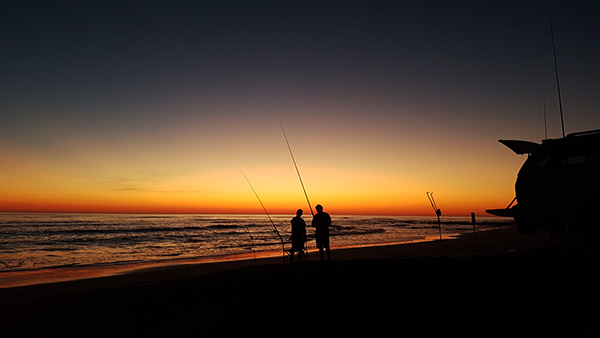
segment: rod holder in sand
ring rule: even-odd
[[[431,205],[437,217],[438,223],[439,234],[440,246],[440,251],[442,256],[444,255],[443,248],[442,238],[441,221],[440,216],[441,218],[441,211],[437,206],[433,196],[433,192],[427,192],[426,194]]]

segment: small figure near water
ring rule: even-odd
[[[306,229],[306,224],[302,217],[303,211],[302,209],[298,209],[296,213],[296,217],[292,218],[291,222],[292,228],[291,241],[292,239],[291,257],[291,261],[293,261],[295,251],[298,252],[298,261],[302,261],[302,257],[305,244],[307,238]]]
[[[329,229],[331,225],[331,218],[329,214],[323,211],[323,208],[320,204],[315,207],[318,213],[314,215],[312,222],[312,226],[315,228],[316,244],[319,249],[321,260],[323,260],[324,248],[326,251],[328,260],[330,260]]]

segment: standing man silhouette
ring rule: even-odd
[[[321,261],[324,260],[323,253],[324,248],[327,253],[328,260],[330,260],[329,228],[331,225],[331,218],[329,214],[323,211],[323,207],[320,205],[318,205],[314,208],[317,210],[317,214],[315,214],[312,221],[312,225],[315,229],[316,243],[320,253]]]
[[[305,222],[302,218],[303,210],[298,208],[296,215],[291,221],[292,230],[291,233],[292,246],[291,250],[291,261],[293,261],[294,253],[298,251],[298,261],[302,261],[302,257],[304,248],[304,244],[306,241],[307,236],[306,233],[306,226]]]

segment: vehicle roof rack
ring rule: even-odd
[[[600,129],[596,129],[596,130],[585,131],[572,133],[569,134],[565,137],[572,137],[588,135],[595,134],[600,134]]]

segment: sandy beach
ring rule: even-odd
[[[335,334],[353,334],[416,330],[425,334],[455,332],[473,336],[482,325],[492,332],[513,332],[517,328],[522,333],[556,332],[563,329],[571,333],[582,332],[593,312],[582,306],[596,299],[594,270],[585,251],[575,248],[564,249],[560,238],[554,238],[552,246],[547,234],[521,235],[512,228],[477,233],[477,247],[473,236],[467,235],[443,241],[443,257],[439,241],[340,249],[333,250],[331,261],[319,262],[317,251],[311,251],[308,263],[283,264],[280,255],[255,259],[248,257],[238,260],[156,266],[117,272],[112,276],[0,289],[0,334],[4,337],[31,336],[171,336],[203,336],[218,329],[219,335],[237,333],[296,336]]]

